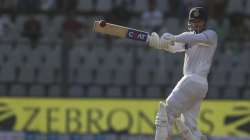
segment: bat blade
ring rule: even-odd
[[[93,31],[96,32],[113,36],[123,38],[127,38],[133,40],[143,41],[146,42],[148,38],[149,34],[150,33],[142,31],[135,29],[126,27],[114,24],[108,23],[105,24],[105,26],[101,26],[100,23],[102,21],[95,21],[94,23],[94,27]]]
[[[106,25],[104,27],[100,26],[100,21],[95,21],[94,26],[94,32],[102,33],[105,34],[118,37],[123,38],[125,38],[128,31],[129,30],[125,27],[109,23],[106,23]]]

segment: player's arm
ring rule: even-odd
[[[160,49],[166,50],[173,53],[185,51],[185,44],[190,44],[192,45],[199,44],[199,46],[210,46],[217,43],[217,34],[213,31],[209,30],[198,34],[194,34],[187,32],[181,33],[183,34],[177,35],[175,36],[169,33],[164,33],[160,39],[157,33],[152,33],[148,40],[149,40],[149,46]]]
[[[217,37],[217,36],[216,32],[210,30],[206,30],[208,31],[205,31],[201,33],[197,34],[193,34],[185,33],[178,35],[174,36],[173,40],[176,42],[178,42],[186,44],[199,44],[199,46],[210,46],[216,43]]]

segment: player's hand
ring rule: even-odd
[[[148,44],[150,47],[158,49],[162,49],[160,47],[160,38],[158,34],[154,32],[149,36]]]
[[[165,49],[167,49],[170,45],[174,45],[175,41],[175,36],[169,33],[165,33],[161,36],[160,41],[160,48]]]

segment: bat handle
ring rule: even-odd
[[[148,34],[146,42],[146,46],[149,47],[150,47],[149,44],[150,39],[151,35],[149,34]]]

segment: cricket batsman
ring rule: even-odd
[[[160,108],[157,114],[155,123],[156,125],[156,129],[155,140],[171,140],[172,130],[173,124],[175,123],[181,134],[184,140],[203,140],[207,138],[198,130],[196,120],[198,116],[200,109],[201,103],[206,95],[208,90],[208,86],[207,77],[211,67],[212,61],[215,51],[217,47],[217,42],[218,38],[216,32],[206,28],[207,18],[207,13],[204,7],[195,7],[190,10],[189,15],[188,23],[189,31],[178,35],[173,35],[169,33],[164,33],[161,37],[155,32],[151,34],[148,40],[149,46],[155,48],[171,52],[172,53],[180,52],[184,52],[185,54],[183,70],[183,76],[172,91],[168,98],[167,96],[166,102],[160,102]]]

